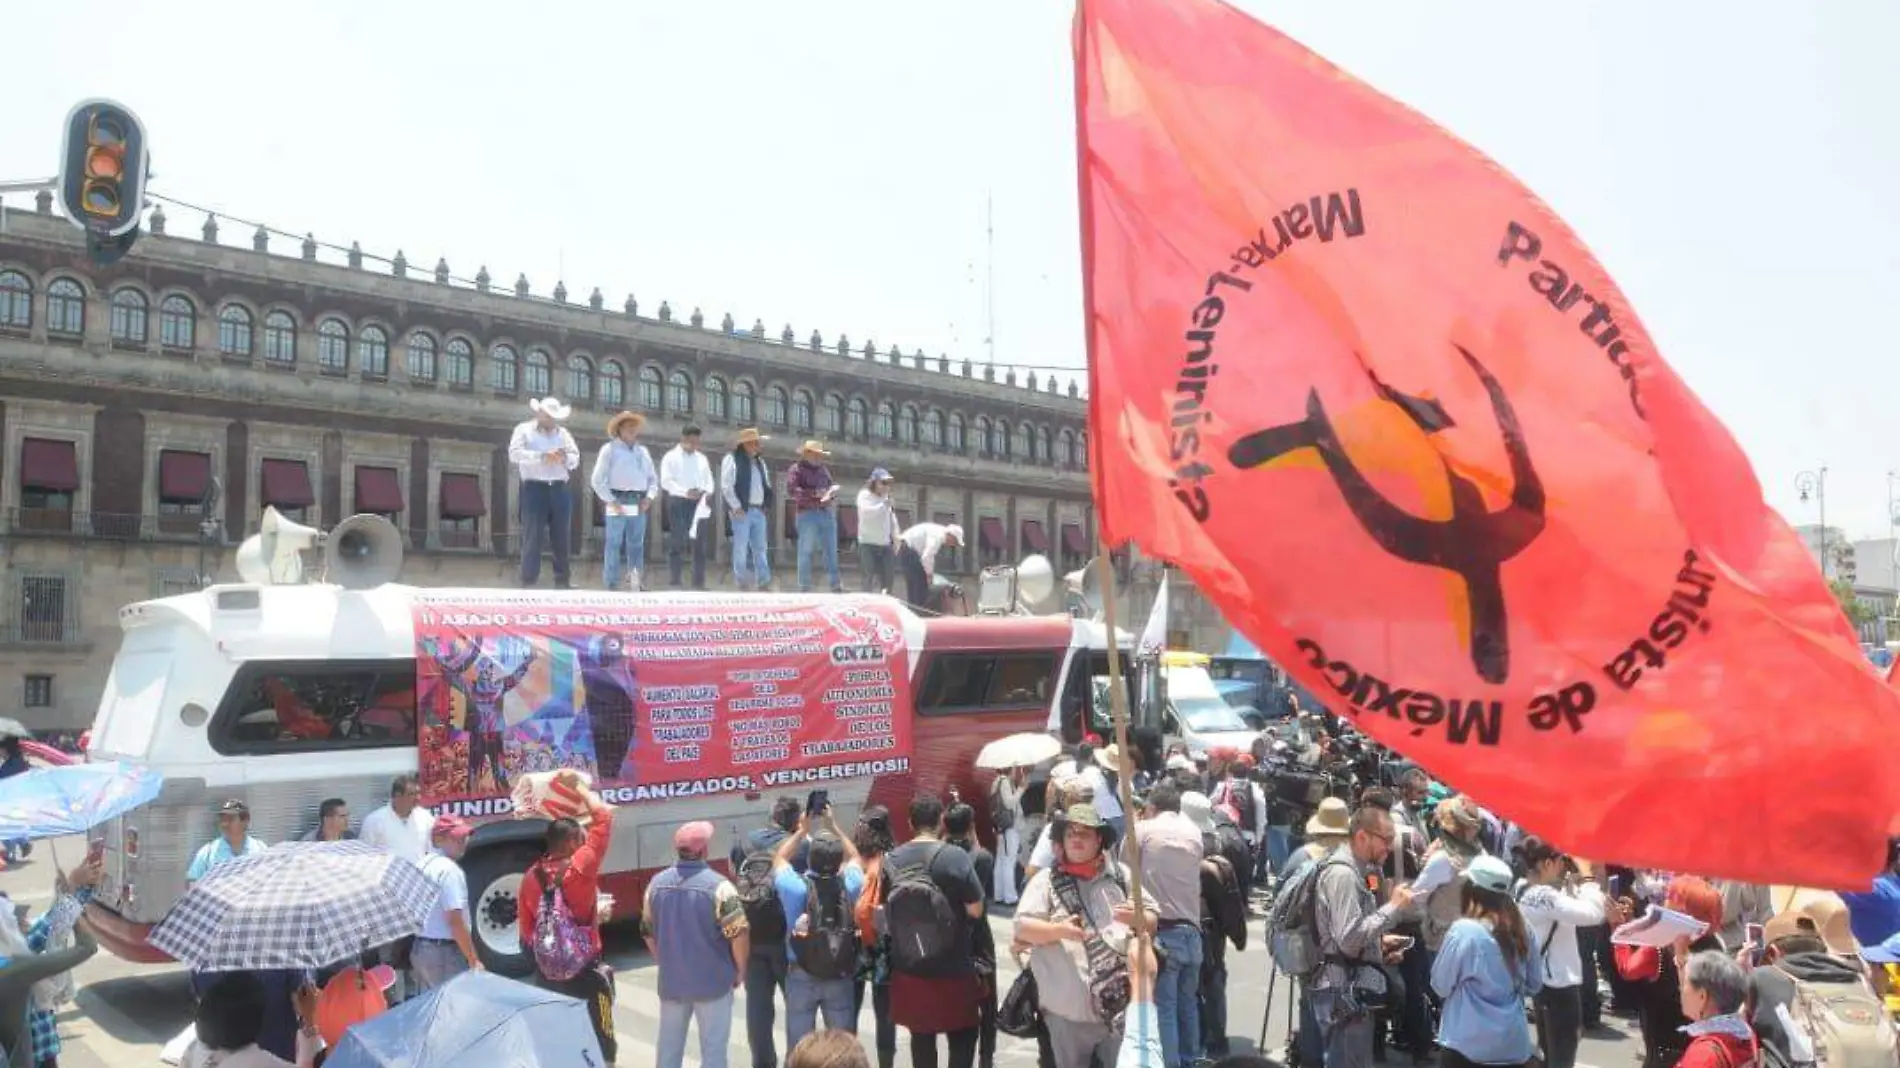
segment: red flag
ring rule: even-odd
[[[1899,809],[1900,698],[1876,677],[1804,545],[1768,507],[1738,445],[1661,359],[1623,295],[1567,226],[1491,160],[1273,30],[1214,0],[1081,0],[1076,37],[1080,179],[1091,374],[1091,458],[1104,533],[1181,565],[1235,624],[1330,707],[1506,816],[1582,855],[1761,882],[1863,886],[1881,866],[1890,816]]]

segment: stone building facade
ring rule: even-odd
[[[893,470],[903,517],[962,523],[972,544],[951,566],[958,575],[1041,551],[1066,572],[1091,558],[1096,536],[1086,472],[1085,405],[1076,384],[809,335],[707,323],[696,309],[681,322],[667,305],[609,307],[597,289],[585,303],[532,295],[525,277],[507,289],[451,282],[447,264],[419,273],[400,261],[369,270],[358,253],[324,263],[314,242],[275,251],[261,230],[242,249],[218,244],[214,218],[193,238],[165,234],[162,213],[131,256],[107,268],[88,261],[77,230],[45,210],[8,213],[0,243],[0,546],[4,547],[4,617],[0,617],[0,694],[19,693],[18,717],[37,729],[88,725],[117,641],[117,610],[126,603],[235,579],[231,551],[256,528],[265,505],[319,529],[364,510],[387,513],[406,537],[405,583],[502,587],[514,583],[517,485],[504,451],[510,428],[528,417],[527,399],[552,394],[570,402],[585,474],[612,412],[644,411],[655,460],[688,422],[700,425],[715,458],[743,425],[773,436],[766,458],[781,470],[806,438],[826,441],[835,474],[853,491],[875,465]],[[571,537],[577,586],[597,582],[603,532],[598,508],[576,507]],[[1129,563],[1125,606],[1145,612],[1159,570]],[[1216,616],[1176,588],[1177,628],[1185,640]],[[648,539],[648,588],[666,585],[659,509]],[[773,570],[791,578],[790,521],[772,524]],[[854,515],[839,519],[847,588],[857,588]],[[726,531],[715,528],[709,578],[729,583]],[[200,506],[214,484],[222,493],[208,516]]]

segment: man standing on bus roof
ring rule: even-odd
[[[955,548],[963,544],[964,536],[962,528],[955,524],[944,525],[930,522],[919,522],[904,530],[898,537],[897,559],[899,572],[905,580],[906,599],[915,609],[928,606],[939,551],[946,547]]]
[[[823,556],[830,590],[835,593],[843,592],[838,565],[838,539],[836,501],[840,489],[825,462],[830,455],[819,440],[806,440],[801,447],[800,460],[793,465],[788,475],[788,491],[796,511],[795,521],[798,589],[800,593],[811,592],[811,557],[815,551]]]
[[[659,494],[660,480],[648,449],[636,441],[646,417],[631,411],[621,411],[607,423],[608,442],[602,446],[592,470],[590,488],[605,508],[605,534],[603,585],[606,590],[618,590],[623,573],[627,574],[633,591],[641,589],[649,508]]]
[[[222,803],[217,814],[220,836],[197,851],[187,870],[186,879],[188,886],[201,880],[213,869],[231,861],[264,852],[266,845],[248,834],[251,816],[247,805],[242,800],[230,799]]]
[[[572,412],[569,406],[552,397],[529,401],[533,418],[515,427],[509,444],[509,457],[520,474],[519,510],[522,526],[521,586],[534,587],[538,581],[544,540],[552,545],[555,588],[570,589],[569,551],[573,501],[569,489],[570,472],[579,466],[579,451],[573,437],[562,424]]]
[[[722,461],[720,479],[721,492],[731,517],[733,568],[737,588],[741,590],[762,590],[768,587],[771,577],[767,552],[768,520],[773,508],[774,496],[767,467],[760,455],[763,441],[767,440],[755,427],[739,431],[733,450]]]
[[[667,535],[667,550],[671,587],[681,587],[683,558],[690,541],[692,557],[692,589],[706,590],[705,571],[707,537],[700,536],[695,517],[707,497],[715,492],[716,486],[709,461],[700,449],[701,428],[689,423],[682,431],[679,443],[663,455],[660,467],[661,488],[665,494],[664,513]]]

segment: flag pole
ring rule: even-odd
[[[1106,633],[1107,656],[1111,683],[1109,687],[1112,721],[1117,751],[1126,761],[1133,751],[1130,744],[1128,701],[1117,634],[1115,600],[1116,589],[1113,567],[1107,545],[1101,541],[1098,530],[1098,552],[1095,564],[1102,593],[1103,617]],[[1130,898],[1137,917],[1141,915],[1143,905],[1141,856],[1134,831],[1136,819],[1131,777],[1123,767],[1116,769],[1125,824],[1124,843],[1126,862],[1131,874]]]

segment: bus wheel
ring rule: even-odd
[[[485,968],[498,974],[517,978],[529,976],[533,971],[532,957],[519,938],[517,918],[520,887],[526,871],[539,856],[539,850],[514,847],[499,847],[481,851],[464,862],[471,902],[470,910],[471,934]]]

